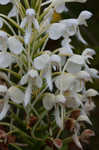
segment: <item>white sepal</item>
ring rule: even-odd
[[[23,50],[24,49],[22,43],[14,36],[10,37],[8,39],[8,46],[11,52],[18,55],[19,53],[20,55]]]
[[[69,73],[76,73],[80,71],[82,67],[83,65],[84,67],[84,58],[83,60],[82,56],[78,55],[74,55],[72,56],[67,60],[66,69]]]
[[[83,44],[88,45],[88,44],[84,39],[81,34],[79,28],[76,34],[77,37],[79,41],[81,41]]]
[[[30,69],[32,70],[28,71],[28,76],[32,78],[32,79],[38,77],[38,72],[36,70]]]
[[[16,5],[13,5],[12,9],[11,10],[8,15],[8,17],[13,17],[17,16],[17,10],[18,12]]]
[[[7,91],[7,87],[4,85],[0,85],[0,92],[2,93],[6,93]]]
[[[40,28],[39,24],[37,20],[37,19],[33,18],[33,22],[35,29],[37,29],[39,32]]]
[[[39,70],[43,70],[49,62],[50,58],[48,54],[45,54],[41,55],[37,57],[34,59],[34,63],[33,63],[35,68]]]
[[[25,107],[30,103],[32,91],[32,84],[33,83],[29,82],[25,92],[24,99],[24,105]]]
[[[4,105],[1,112],[0,113],[0,120],[2,120],[5,116],[6,118],[6,115],[9,109],[10,105],[9,106],[8,101],[4,102]]]
[[[98,95],[98,91],[97,91],[93,89],[88,89],[85,93],[86,96],[88,97],[92,97]]]
[[[43,101],[43,105],[46,110],[50,111],[53,107],[55,104],[55,95],[53,94],[48,93],[44,96]]]
[[[5,52],[0,52],[0,68],[4,68],[8,67],[13,63],[14,59],[13,58],[9,53]]]
[[[82,150],[83,149],[81,144],[77,135],[77,133],[75,133],[72,137],[72,138],[74,142],[77,146],[79,148]]]
[[[66,102],[66,98],[61,94],[57,95],[56,96],[56,103],[60,103],[64,104]]]
[[[80,115],[77,120],[80,121],[84,121],[90,124],[91,126],[92,124],[92,123],[86,114],[85,113],[81,115]]]
[[[67,74],[63,73],[65,74],[61,74],[60,76],[56,77],[55,84],[57,88],[61,91],[65,91],[70,89],[71,85],[74,81],[75,80],[74,76],[73,76],[70,74],[69,73]]]
[[[68,9],[65,5],[65,3],[62,4],[58,6],[56,5],[55,9],[57,13],[62,13],[63,11],[67,12],[68,10]]]
[[[24,93],[18,88],[14,86],[11,86],[8,90],[8,94],[11,100],[17,104],[23,103],[24,99]]]
[[[58,106],[56,106],[55,111],[55,117],[56,123],[59,127],[59,128],[63,130],[63,121],[60,115],[60,111]]]
[[[79,25],[85,25],[86,26],[87,25],[86,20],[90,19],[91,18],[93,14],[90,12],[86,10],[85,10],[81,12],[78,18]]]
[[[66,26],[65,28],[65,24],[59,23],[56,23],[52,24],[48,31],[49,35],[49,38],[55,40],[59,39],[64,33]]]
[[[21,81],[20,79],[20,84],[23,85],[27,83],[28,81],[28,74],[24,74],[26,75],[22,76]]]
[[[0,4],[3,5],[9,4],[8,3],[12,0],[0,0]]]

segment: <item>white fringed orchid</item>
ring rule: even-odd
[[[80,25],[85,25],[86,21],[86,20],[90,19],[90,18],[92,15],[93,14],[88,11],[82,11],[78,18],[76,19],[66,19],[62,20],[58,23],[56,23],[52,24],[50,28],[49,29],[48,34],[49,32],[49,38],[54,39],[52,40],[56,40],[60,38],[60,37],[64,37],[66,40],[70,37],[74,35],[77,35],[78,39],[83,43],[86,44],[86,42],[82,37],[80,33],[79,26]]]
[[[34,67],[38,70],[41,70],[44,78],[46,79],[49,89],[52,91],[53,87],[52,82],[52,72],[51,74],[52,70],[52,66],[55,71],[56,69],[57,64],[59,68],[61,64],[61,57],[57,55],[53,54],[51,55],[46,53],[44,54],[39,56],[35,58],[33,63]]]
[[[8,47],[12,53],[13,53],[17,55],[21,54],[21,53],[24,49],[22,43],[14,36],[12,36],[8,38]]]
[[[56,124],[62,129],[63,129],[63,125],[64,117],[63,118],[64,114],[64,110],[63,112],[64,108],[64,105],[66,101],[66,99],[62,94],[56,95],[48,93],[44,96],[43,101],[43,105],[45,108],[45,109],[49,111],[54,107],[55,111],[55,116]],[[61,106],[61,111],[60,113],[59,106]]]
[[[0,120],[2,120],[6,115],[10,107],[10,105],[8,103],[10,98],[14,103],[19,104],[23,103],[24,97],[24,93],[18,88],[14,86],[12,86],[8,89],[5,85],[0,85],[0,95],[4,96],[3,97],[3,100],[2,98],[0,105],[2,106],[0,108],[2,108],[0,111]],[[3,102],[3,106],[2,104]]]
[[[22,21],[20,25],[21,28],[25,28],[25,37],[24,38],[25,44],[28,44],[30,41],[32,33],[32,25],[34,25],[34,27],[38,32],[40,29],[39,24],[36,18],[35,17],[35,10],[31,8],[30,8],[26,10],[26,16]]]
[[[24,106],[27,106],[28,103],[30,103],[32,91],[32,87],[36,86],[37,88],[41,88],[42,84],[42,80],[39,75],[37,71],[32,69],[28,71],[28,73],[23,76],[20,82],[21,85],[23,85],[27,83],[28,83],[28,85],[25,92],[24,101]]]
[[[81,71],[82,67],[85,67],[86,70],[90,69],[89,68],[87,64],[88,63],[89,65],[90,61],[89,63],[89,58],[93,59],[92,58],[94,57],[92,57],[95,53],[96,52],[92,49],[88,48],[84,50],[82,54],[83,55],[77,55],[75,54],[68,59],[66,64],[66,68],[67,72],[73,73],[77,73],[77,72]]]
[[[5,68],[10,67],[13,62],[15,62],[15,59],[14,58],[10,53],[6,52],[0,52],[0,68]]]

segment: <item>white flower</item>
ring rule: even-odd
[[[85,111],[88,115],[90,111],[94,110],[94,109],[96,106],[94,102],[92,101],[86,101],[84,107],[84,108]]]
[[[11,100],[17,104],[23,103],[24,99],[24,93],[18,88],[14,86],[11,86],[8,90],[8,94]]]
[[[65,6],[65,2],[59,5],[60,6],[55,5],[55,7],[54,7],[57,13],[62,13],[63,11],[67,12],[68,10],[69,9]]]
[[[48,31],[49,35],[50,38],[54,40],[56,40],[60,38],[62,35],[63,37],[63,35],[65,31],[66,26],[64,24],[60,23],[55,23],[53,24],[52,24]]]
[[[92,78],[99,78],[99,74],[98,76],[99,73],[98,70],[97,70],[93,68],[87,68],[86,71],[88,71],[88,72]]]
[[[83,52],[82,55],[85,61],[89,64],[90,64],[89,59],[88,61],[89,58],[92,59],[94,58],[92,56],[96,54],[95,50],[94,50],[90,48],[86,48]]]
[[[52,4],[53,6],[57,5],[58,6],[62,4],[62,3],[69,2],[78,2],[85,3],[87,1],[85,0],[60,0],[62,1],[56,0],[52,0]]]
[[[86,20],[87,20],[91,18],[93,14],[90,12],[86,10],[84,11],[82,11],[79,16],[78,19],[79,25],[83,25],[87,26],[87,24]]]
[[[89,73],[85,71],[81,71],[76,74],[77,79],[84,81],[91,81],[92,83],[92,81],[91,77]]]
[[[41,55],[37,57],[34,59],[34,63],[33,63],[35,68],[39,70],[43,70],[49,62],[50,60],[50,56],[48,54],[44,54],[42,55]]]
[[[26,16],[22,21],[20,25],[21,28],[25,28],[26,33],[25,34],[24,41],[25,39],[25,44],[28,44],[30,41],[32,33],[32,24],[35,26],[33,27],[39,31],[39,27],[40,29],[39,24],[36,18],[35,17],[35,10],[31,8],[30,8],[26,10]]]
[[[5,101],[3,105],[2,111],[0,113],[0,120],[2,120],[5,116],[6,118],[6,115],[10,107],[10,104],[9,106],[8,101]]]
[[[28,73],[23,76],[20,82],[21,85],[23,85],[27,83],[28,83],[25,93],[24,98],[24,106],[27,106],[28,102],[29,103],[31,99],[32,90],[33,86],[35,86],[39,88],[41,88],[42,84],[42,80],[39,75],[37,71],[32,69],[33,70],[29,70]]]
[[[67,48],[66,46],[61,48],[59,48],[59,54],[62,56],[72,56],[73,54],[73,52],[71,48],[69,48],[71,47],[67,45]]]
[[[66,107],[69,108],[73,108],[75,109],[80,108],[78,107],[83,104],[81,102],[81,97],[79,96],[80,95],[74,92],[70,92],[68,96],[66,96]]]
[[[9,3],[11,1],[9,0],[0,0],[0,4],[3,5],[5,5]]]
[[[86,97],[92,97],[98,95],[98,92],[96,90],[92,89],[88,89],[85,93]]]
[[[73,73],[77,73],[77,72],[81,71],[82,67],[85,67],[86,72],[89,68],[87,64],[87,63],[90,64],[89,59],[90,57],[92,60],[93,57],[91,56],[95,55],[95,51],[92,49],[88,48],[84,50],[82,54],[83,55],[77,55],[75,54],[68,59],[66,64],[66,68],[67,72]]]
[[[35,58],[33,63],[34,67],[38,70],[42,70],[43,72],[43,77],[46,79],[48,86],[50,89],[51,91],[53,89],[52,82],[51,71],[52,73],[51,67],[51,65],[54,69],[57,64],[59,66],[61,64],[61,60],[60,56],[56,55],[55,54],[50,56],[50,55],[46,53],[42,55]]]
[[[52,94],[49,93],[45,95],[43,99],[43,105],[46,110],[50,111],[52,109],[55,104],[55,96],[56,95]]]
[[[70,89],[73,82],[74,82],[75,78],[72,74],[67,73],[67,74],[64,73],[62,74],[57,77],[56,76],[55,84],[57,88],[61,91],[65,91]]]
[[[49,0],[46,2],[42,3],[42,6],[47,5],[45,4],[53,3],[51,4],[54,8],[54,6],[58,7],[65,3],[65,2],[69,3],[67,2],[77,2],[84,3],[88,0],[60,0],[62,1],[56,0]]]
[[[80,33],[79,26],[80,25],[85,24],[86,20],[90,18],[92,16],[90,15],[91,13],[87,11],[84,11],[82,12],[81,13],[77,19],[66,19],[62,20],[58,23],[55,23],[51,25],[48,32],[49,34],[49,38],[50,38],[54,40],[56,40],[60,38],[61,37],[63,37],[67,39],[71,36],[76,35],[77,37],[82,43],[87,44],[87,43],[83,38]]]
[[[32,84],[29,82],[25,92],[24,99],[24,105],[26,108],[27,104],[31,103],[30,102],[32,93]]]
[[[15,87],[16,86],[12,86],[8,89],[5,85],[0,85],[0,94],[1,96],[3,92],[4,99],[3,97],[3,104],[2,109],[0,113],[0,120],[2,120],[6,115],[10,107],[10,105],[8,103],[9,98],[10,99],[17,104],[23,103],[24,98],[24,94],[20,89]]]
[[[18,55],[19,54],[23,51],[23,48],[24,50],[22,43],[14,36],[12,36],[8,38],[8,46],[11,52]]]
[[[54,107],[55,109],[55,117],[56,123],[62,130],[63,128],[63,119],[65,118],[62,117],[64,112],[63,110],[63,106],[66,101],[66,98],[62,95],[61,94],[54,96],[56,95],[48,93],[44,96],[43,101],[43,105],[45,109],[49,111]],[[58,104],[60,104],[61,108],[61,114],[60,111]]]
[[[79,140],[79,136],[78,138],[76,131],[75,133],[72,137],[73,141],[77,146],[79,148],[82,150],[83,149],[81,144]]]
[[[9,54],[11,53],[4,52],[0,52],[0,68],[4,68],[8,67],[14,62],[14,58]]]
[[[79,116],[77,120],[78,121],[84,121],[90,124],[91,126],[92,124],[92,123],[88,117],[85,113],[85,112]]]
[[[56,40],[60,38],[61,37],[63,37],[67,39],[71,36],[72,36],[76,33],[78,22],[77,23],[76,19],[67,19],[63,20],[58,23],[53,23],[49,29],[48,31],[49,35],[50,38],[54,40]]]
[[[62,114],[61,114],[58,106],[56,106],[55,113],[55,117],[56,123],[59,127],[62,131],[63,129],[63,121],[64,121],[62,117]]]
[[[9,108],[8,99],[7,93],[8,89],[5,85],[0,85],[0,95],[4,96],[5,97],[1,100],[3,101],[3,106],[1,102],[1,108],[3,109],[0,109],[0,120],[1,120],[5,117],[7,113]]]
[[[84,65],[85,61],[84,63],[84,60],[82,56],[78,55],[76,55],[76,54],[72,56],[67,60],[66,67],[67,72],[71,73],[75,73],[79,72]]]
[[[7,91],[7,87],[4,85],[0,85],[0,93],[6,93]]]
[[[64,104],[66,102],[66,98],[61,94],[57,95],[56,96],[56,103],[60,103]]]

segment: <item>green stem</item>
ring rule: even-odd
[[[47,113],[47,111],[44,111],[41,116],[37,122],[34,126],[32,131],[31,132],[32,137],[37,140],[40,141],[46,140],[35,136],[35,131],[38,125]]]
[[[9,72],[17,78],[20,79],[21,77],[19,74],[9,69],[5,68],[0,68],[1,71],[5,71]]]
[[[0,17],[2,17],[11,23],[17,28],[21,30],[23,32],[24,32],[24,28],[23,30],[15,21],[3,14],[0,14]]]
[[[30,8],[30,6],[28,0],[24,0],[24,3],[26,8]]]

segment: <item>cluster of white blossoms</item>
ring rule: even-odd
[[[87,20],[92,17],[92,13],[86,10],[82,11],[78,17],[79,18],[73,18],[61,20],[56,23],[51,23],[52,17],[55,11],[59,13],[65,11],[69,11],[64,4],[67,2],[79,2],[83,3],[87,0],[49,0],[41,3],[41,7],[47,6],[43,12],[44,14],[42,19],[38,17],[37,12],[32,8],[27,8],[24,15],[20,16],[19,9],[21,6],[21,1],[17,0],[0,0],[0,5],[5,5],[9,3],[13,3],[13,7],[8,16],[0,15],[0,71],[0,78],[4,80],[6,84],[0,83],[0,95],[3,97],[0,100],[0,121],[6,116],[8,111],[10,111],[10,107],[9,101],[19,104],[24,106],[24,108],[31,109],[28,105],[35,108],[35,106],[31,104],[36,100],[42,97],[43,108],[50,112],[54,114],[55,121],[57,126],[63,131],[65,127],[65,122],[69,119],[74,120],[70,118],[72,112],[78,110],[80,111],[79,116],[73,121],[74,125],[72,130],[73,134],[72,138],[76,145],[82,150],[82,146],[79,140],[81,126],[83,121],[91,125],[93,124],[89,118],[90,111],[91,111],[95,108],[95,104],[92,100],[92,97],[98,95],[97,91],[93,89],[86,89],[86,82],[93,82],[93,78],[99,78],[97,69],[90,68],[90,59],[96,54],[94,50],[90,48],[86,48],[81,54],[77,54],[73,52],[73,48],[74,48],[71,44],[71,37],[76,36],[82,43],[87,45],[87,42],[83,38],[80,32],[80,26],[82,25],[87,26]],[[45,49],[48,39],[55,40],[61,39],[62,39],[61,43],[61,47],[56,50],[51,51]],[[3,31],[3,25],[6,24],[13,34]],[[14,31],[13,26],[11,26],[9,22],[10,22],[18,28],[18,32]],[[12,75],[19,79],[16,83],[11,77]],[[34,92],[33,94],[34,89],[39,92],[36,98]],[[16,24],[13,19],[11,17],[16,17]],[[47,37],[47,39],[44,42],[44,37]],[[19,19],[17,19],[19,15]]]

